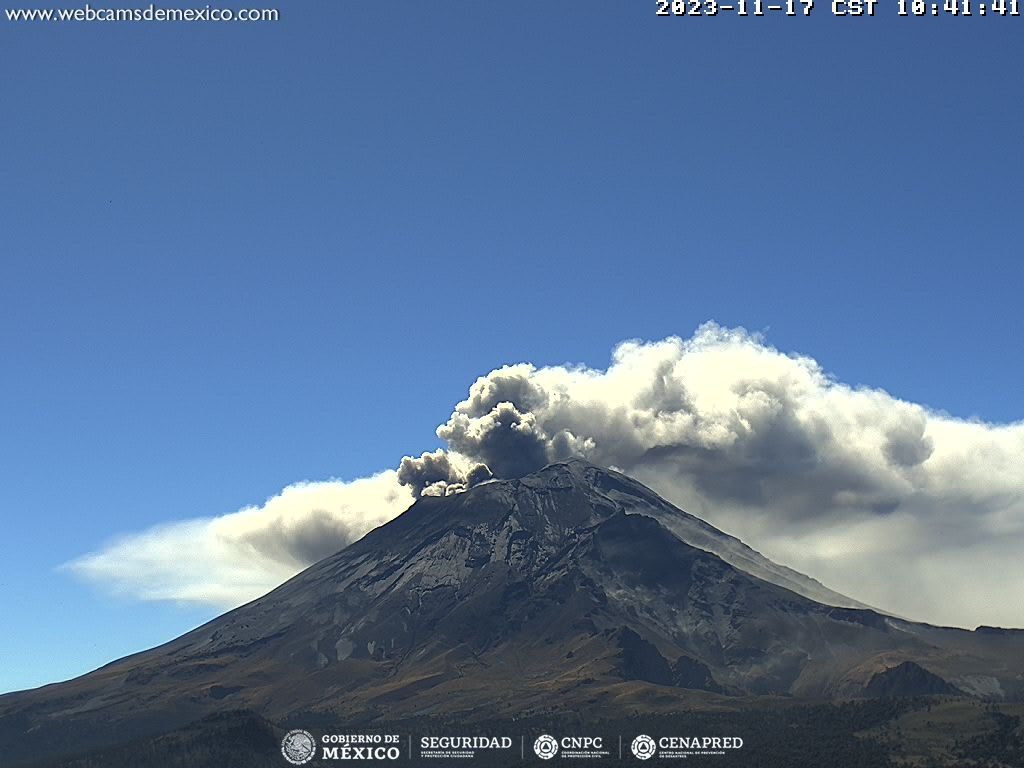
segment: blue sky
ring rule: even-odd
[[[434,433],[476,378],[505,363],[608,365],[612,347],[622,339],[688,336],[705,320],[762,331],[778,349],[810,355],[834,376],[960,416],[1000,422],[1020,421],[1022,241],[1022,77],[1019,18],[904,19],[882,4],[875,18],[835,19],[821,3],[810,18],[655,18],[653,4],[288,2],[279,23],[259,25],[17,25],[0,20],[0,493],[0,691],[63,679],[171,637],[218,613],[212,608],[116,599],[57,568],[120,534],[175,520],[223,514],[262,501],[294,481],[361,477],[440,444]]]

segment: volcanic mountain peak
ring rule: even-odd
[[[579,458],[551,464],[532,474],[513,480],[491,480],[455,497],[468,507],[479,501],[494,511],[506,503],[535,509],[543,516],[555,515],[558,519],[548,521],[570,527],[588,521],[590,525],[615,513],[643,514],[655,519],[685,543],[714,554],[736,568],[826,605],[853,608],[869,608],[865,604],[829,589],[814,579],[768,559],[736,538],[723,532],[701,519],[682,511],[640,483],[618,472],[597,466]]]
[[[575,707],[600,695],[628,695],[646,708],[679,709],[687,696],[780,694],[813,697],[846,697],[919,690],[957,690],[1010,699],[1022,695],[1024,662],[1018,634],[945,629],[920,625],[812,596],[822,585],[771,562],[738,540],[677,508],[625,475],[576,460],[554,464],[519,479],[490,481],[453,496],[421,498],[403,514],[342,551],[320,561],[270,593],[160,647],[120,660],[69,683],[0,697],[0,738],[44,740],[52,749],[100,746],[105,733],[145,733],[181,725],[226,708],[247,708],[272,719],[298,711],[323,710],[352,721],[473,712],[491,717]]]

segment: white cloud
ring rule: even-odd
[[[175,522],[119,538],[99,551],[74,560],[64,567],[115,592],[147,600],[165,600],[206,603],[221,607],[233,607],[262,595],[313,562],[335,552],[403,511],[413,500],[410,490],[398,483],[395,471],[388,471],[350,482],[330,481],[293,484],[258,507],[251,507],[219,517]]]
[[[1024,574],[1018,554],[1024,547],[1024,424],[996,425],[957,419],[875,389],[850,387],[829,377],[811,357],[784,354],[747,332],[706,324],[689,339],[671,338],[655,342],[629,341],[616,348],[609,369],[510,365],[478,379],[438,433],[453,450],[486,464],[499,476],[578,452],[598,464],[615,466],[649,485],[676,504],[739,537],[777,561],[792,566],[857,599],[912,618],[968,626],[984,623],[1024,626],[1024,607],[1019,600]]]

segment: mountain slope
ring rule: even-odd
[[[826,605],[854,608],[871,608],[865,604],[827,588],[819,582],[790,568],[773,562],[738,539],[722,532],[703,520],[678,509],[638,482],[623,475],[593,468],[582,470],[586,478],[609,499],[622,506],[622,510],[651,516],[686,543],[714,554],[736,568]]]
[[[26,761],[42,743],[52,753],[77,751],[186,724],[220,710],[244,708],[274,720],[301,710],[330,710],[352,722],[464,712],[494,718],[571,707],[673,711],[696,699],[765,695],[816,698],[866,696],[876,675],[909,660],[926,672],[933,689],[948,684],[966,692],[999,697],[1019,697],[1024,673],[1024,644],[1016,633],[977,633],[913,624],[868,610],[826,605],[758,576],[772,565],[737,541],[674,508],[642,486],[617,473],[572,460],[516,480],[488,482],[460,495],[422,498],[405,513],[339,553],[317,563],[272,592],[165,645],[118,661],[70,682],[0,697],[0,742],[14,745],[7,758]],[[886,696],[901,687],[884,686]]]

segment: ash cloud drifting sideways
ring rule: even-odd
[[[249,507],[223,516],[170,523],[118,538],[99,551],[66,563],[63,568],[120,594],[147,600],[203,603],[225,608],[234,607],[260,596],[314,562],[336,552],[404,511],[415,499],[408,488],[398,483],[395,471],[391,470],[351,482],[329,481],[292,484],[258,507]]]
[[[708,323],[689,338],[619,344],[608,368],[507,366],[478,379],[437,433],[448,449],[405,458],[397,470],[352,483],[318,483],[340,501],[315,508],[287,489],[277,498],[290,500],[211,520],[177,524],[131,536],[69,565],[77,572],[147,598],[197,599],[228,606],[256,596],[333,548],[340,548],[368,529],[401,512],[416,495],[455,493],[486,479],[519,476],[558,459],[578,455],[634,476],[680,507],[737,536],[769,556],[859,600],[910,618],[971,627],[981,623],[1024,626],[1024,568],[1018,564],[1024,535],[1024,423],[996,425],[958,419],[894,398],[882,390],[848,386],[829,377],[813,359],[776,350],[757,335]],[[170,537],[185,543],[211,564],[201,585],[183,573],[168,573],[157,585],[147,584],[149,568],[164,574],[167,566],[155,544]],[[354,492],[373,482],[374,493]]]

